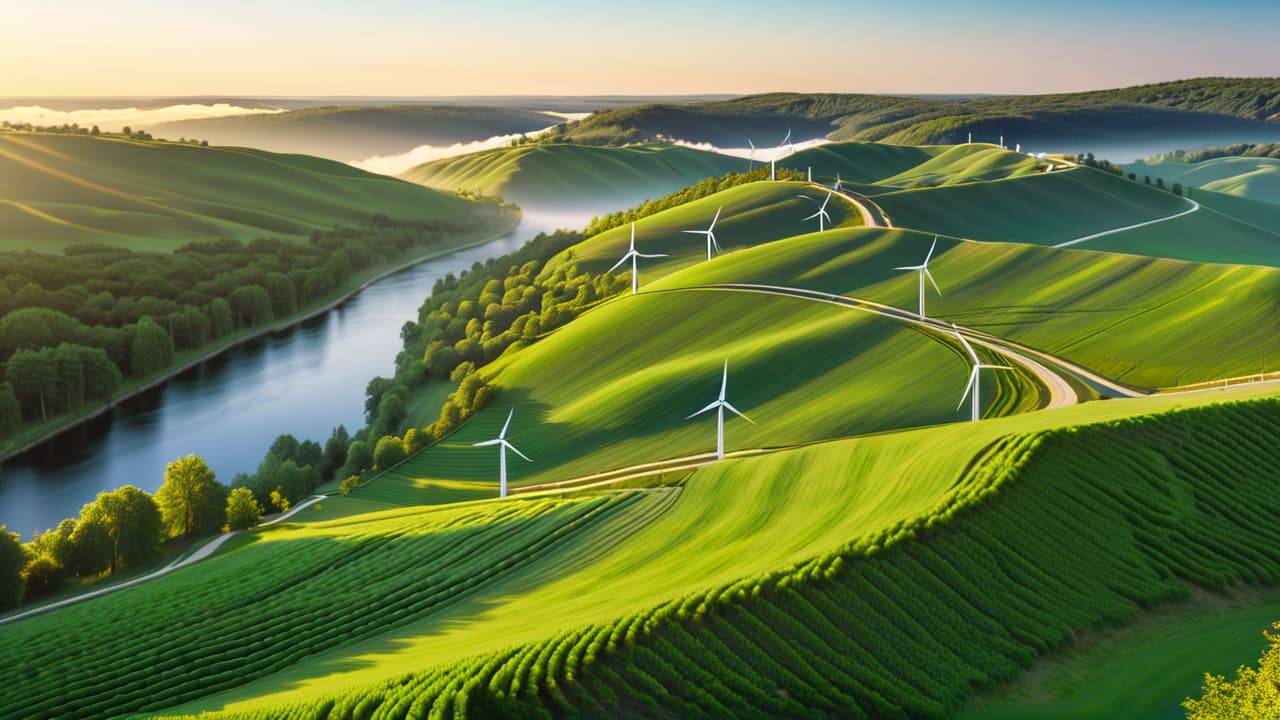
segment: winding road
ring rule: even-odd
[[[1169,216],[1100,232],[1054,245],[1053,248],[1065,248],[1106,236],[1176,219],[1201,210],[1200,204],[1188,198],[1183,198],[1191,205],[1190,209]]]

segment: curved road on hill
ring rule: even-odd
[[[1065,242],[1053,245],[1054,248],[1063,248],[1072,246],[1102,237],[1163,222],[1182,217],[1201,210],[1200,204],[1188,198],[1183,199],[1192,205],[1189,209],[1169,216],[1096,233]]]

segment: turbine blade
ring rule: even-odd
[[[976,365],[971,372],[964,392],[956,408],[957,411],[959,411],[967,399],[976,379],[978,371]]]
[[[820,211],[804,218],[803,218],[802,222],[817,218],[822,214]]]
[[[490,440],[481,442],[473,443],[472,447],[478,447],[487,446],[498,445],[504,442],[502,439],[494,439]]]
[[[829,202],[834,192],[829,191],[828,194],[820,206],[823,211],[825,208]]]
[[[736,409],[734,406],[727,402],[724,403],[725,408],[752,424],[757,424],[743,413]]]
[[[718,244],[718,242],[714,234],[709,232],[708,236],[712,246],[717,254],[722,253],[722,249]]]
[[[926,276],[937,292],[940,297],[942,293],[931,273],[926,267],[922,267],[921,270]]]
[[[707,232],[709,233],[712,231],[720,216],[723,208],[722,209],[722,205],[717,211],[709,227]]]
[[[1014,368],[1010,366],[996,365],[989,365],[984,364],[976,366],[982,369],[1005,370],[1013,370]]]
[[[614,270],[625,263],[634,253],[634,250],[626,254],[613,266],[606,272],[609,273],[613,272]]]
[[[705,235],[709,234],[709,231],[699,230],[682,230],[681,233],[692,234],[701,234]]]
[[[726,358],[724,362],[724,372],[720,377],[720,402],[724,402],[724,390],[729,387],[729,360]]]
[[[801,195],[799,194],[795,196],[798,198],[809,200],[815,202],[815,204],[818,204],[818,201],[814,198],[810,197],[806,195]]]
[[[505,438],[508,429],[514,413],[514,408],[511,408],[507,419],[499,435],[499,439]]]
[[[972,347],[964,336],[959,331],[955,323],[952,323],[953,332],[960,341],[967,352],[970,356],[975,366],[981,363]]]
[[[720,403],[719,399],[718,401],[714,401],[703,408],[685,417],[684,419],[687,420],[709,411],[716,408]]]
[[[931,258],[936,248],[937,240],[937,236],[935,236],[932,244],[928,252],[925,260],[923,265],[927,265]]]
[[[900,267],[893,268],[896,270],[905,271],[918,271],[923,269],[923,266],[904,266]]]
[[[509,449],[514,452],[522,458],[529,462],[532,462],[532,460],[526,456],[511,444],[503,440],[503,446],[507,449]]]
[[[670,255],[664,254],[650,254],[636,253],[636,256],[642,258],[652,258],[667,257]]]

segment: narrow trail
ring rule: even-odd
[[[167,566],[147,574],[102,588],[37,607],[20,613],[0,618],[0,625],[84,601],[152,580],[202,560],[212,555],[226,542],[245,531],[232,531],[219,535],[189,554],[178,558]],[[261,523],[257,527],[264,527],[284,521],[307,507],[326,498],[328,496],[315,496],[289,509],[291,510]]]
[[[1102,237],[1167,221],[1176,219],[1198,211],[1202,208],[1196,201],[1184,198],[1191,205],[1190,209],[1169,216],[1096,233],[1079,238],[1054,245],[1053,248],[1063,248],[1072,246]]]

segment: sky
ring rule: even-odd
[[[605,0],[442,2],[435,0],[226,0],[194,2],[187,0],[62,0],[8,4],[0,24],[0,96],[333,96],[546,95],[750,93],[771,91],[901,93],[1040,93],[1112,87],[1199,76],[1280,76],[1279,2],[1164,0],[985,1],[901,0],[896,2],[843,0],[609,2]]]

